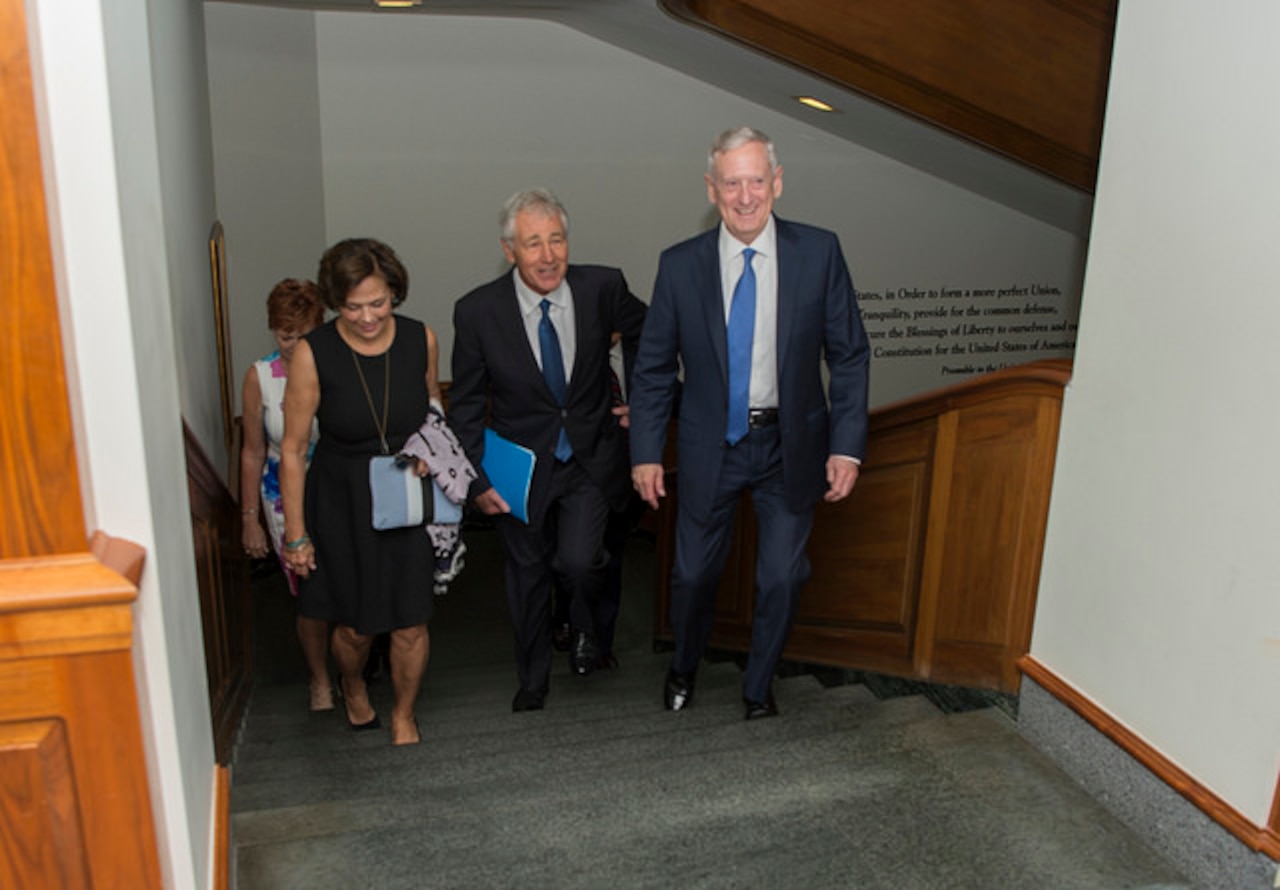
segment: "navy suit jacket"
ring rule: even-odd
[[[788,507],[796,513],[812,507],[827,490],[825,464],[830,453],[862,459],[866,447],[869,349],[848,271],[837,237],[829,231],[776,218],[778,283],[776,347],[782,460]],[[716,227],[663,252],[629,390],[632,464],[660,462],[681,364],[683,371],[677,439],[678,487],[681,508],[696,518],[705,517],[714,496],[725,446],[727,407],[727,344]],[[824,391],[821,368],[825,359],[830,383]]]
[[[529,501],[530,525],[539,524],[547,506],[546,495],[562,411],[546,383],[526,334],[511,272],[468,293],[456,303],[448,420],[478,474],[469,492],[474,497],[492,486],[482,469],[485,425],[491,426],[497,433],[532,450],[537,457]],[[565,276],[573,295],[576,343],[574,365],[570,372],[564,423],[575,458],[616,509],[624,506],[630,491],[625,437],[612,414],[609,362],[611,334],[620,331],[628,368],[633,360],[647,306],[631,293],[620,270],[608,267],[570,265]]]

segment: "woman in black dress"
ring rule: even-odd
[[[384,530],[372,528],[369,477],[369,457],[397,453],[426,416],[430,402],[441,400],[437,374],[438,349],[435,334],[420,322],[392,312],[408,293],[408,273],[389,246],[373,239],[349,239],[332,246],[321,259],[317,281],[322,301],[338,316],[308,335],[295,349],[285,396],[285,424],[280,477],[285,517],[285,559],[300,579],[299,610],[305,617],[330,621],[336,625],[330,649],[338,666],[347,719],[353,729],[376,729],[381,723],[369,699],[362,670],[375,634],[391,631],[390,662],[394,701],[391,716],[392,744],[413,744],[421,740],[413,710],[429,654],[428,620],[432,611],[433,547],[422,526]],[[305,463],[308,433],[314,417],[321,433],[308,470]],[[426,474],[426,464],[418,463],[418,475]]]

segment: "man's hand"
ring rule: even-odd
[[[612,414],[617,418],[617,422],[620,428],[625,429],[629,429],[629,406],[625,404],[621,404],[612,408]]]
[[[657,463],[639,464],[632,467],[632,476],[633,486],[642,499],[653,509],[658,509],[660,498],[665,497],[665,488],[664,473],[662,465]]]
[[[510,507],[494,488],[491,487],[475,497],[474,503],[485,515],[497,515],[511,512]]]
[[[828,458],[826,466],[826,476],[829,486],[828,490],[823,497],[826,502],[832,503],[842,500],[851,493],[858,478],[860,470],[860,465],[849,458],[833,455]]]

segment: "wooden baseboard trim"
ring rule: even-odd
[[[1019,658],[1017,665],[1022,672],[1138,761],[1142,765],[1252,850],[1264,853],[1274,859],[1280,859],[1280,835],[1275,826],[1263,827],[1254,824],[1221,798],[1204,786],[1115,718],[1030,655]],[[1273,823],[1280,807],[1278,803],[1272,807]]]
[[[213,887],[217,890],[228,890],[230,886],[230,826],[229,822],[230,788],[230,767],[225,765],[216,765],[215,770],[215,817]]]

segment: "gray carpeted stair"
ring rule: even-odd
[[[300,670],[263,667],[232,766],[232,829],[239,890],[298,888],[854,887],[859,888],[1186,888],[1187,883],[1018,735],[1009,718],[995,708],[947,716],[921,696],[879,700],[862,684],[825,688],[807,674],[778,680],[774,687],[781,718],[743,722],[739,670],[731,660],[703,665],[693,708],[676,714],[661,709],[661,683],[669,656],[650,652],[640,609],[619,669],[578,679],[558,660],[546,711],[511,714],[515,667],[507,660],[476,659],[497,633],[510,648],[499,595],[480,586],[486,574],[476,571],[472,585],[449,594],[475,598],[443,605],[432,627],[435,650],[418,708],[423,745],[393,749],[386,730],[354,734],[343,722],[341,702],[334,713],[309,715]],[[390,692],[385,683],[372,687],[374,704],[386,715]],[[266,620],[287,627],[287,604]],[[449,623],[463,609],[474,612],[458,625]],[[287,633],[269,651],[288,651]]]

